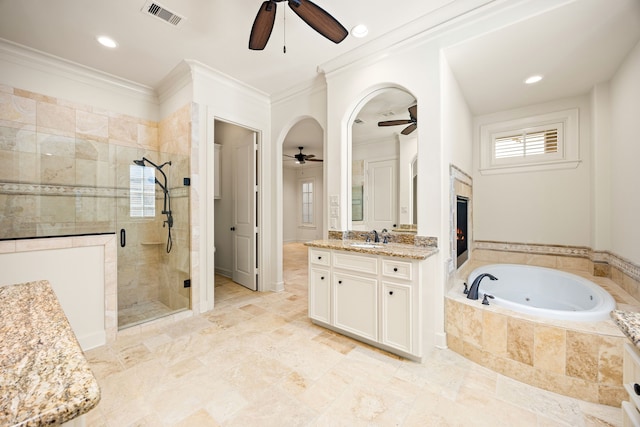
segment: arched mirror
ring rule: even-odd
[[[385,88],[377,91],[362,104],[352,123],[351,142],[351,214],[350,229],[355,231],[388,230],[415,232],[417,228],[417,156],[418,142],[417,119],[417,106],[415,97],[409,93],[397,88]]]

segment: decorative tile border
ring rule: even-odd
[[[504,252],[512,252],[542,255],[577,257],[588,259],[595,263],[604,263],[616,268],[634,280],[640,281],[640,266],[630,261],[608,251],[594,251],[590,248],[586,247],[562,245],[550,245],[508,242],[486,241],[475,241],[473,246],[474,250],[480,249]]]

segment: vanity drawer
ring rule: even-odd
[[[333,263],[333,267],[347,270],[370,274],[377,275],[378,271],[378,262],[377,257],[356,255],[340,252],[334,252],[332,261]]]
[[[316,248],[309,248],[309,262],[314,264],[327,266],[330,265],[330,253],[329,251],[314,249]]]
[[[411,281],[412,279],[412,262],[400,261],[393,259],[382,259],[382,274],[387,277],[392,278]]]

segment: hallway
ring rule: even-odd
[[[518,382],[481,367],[448,350],[435,350],[423,364],[407,361],[314,325],[307,319],[307,249],[302,243],[284,245],[284,269],[285,291],[280,293],[256,293],[219,276],[215,282],[215,311],[173,322],[134,328],[121,333],[116,342],[87,352],[87,357],[101,386],[102,398],[97,408],[87,415],[87,425],[94,427],[159,426],[452,426],[621,426],[620,409],[585,402],[544,391]]]

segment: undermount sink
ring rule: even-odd
[[[369,243],[352,243],[351,245],[352,247],[361,248],[381,248],[382,246]]]

